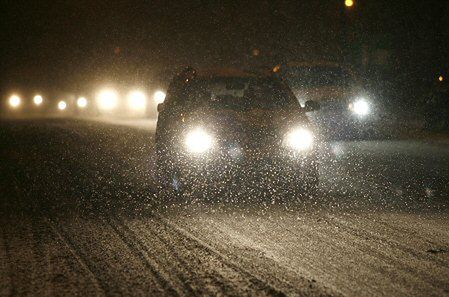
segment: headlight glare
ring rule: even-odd
[[[63,101],[59,101],[58,104],[58,109],[62,111],[66,109],[67,108],[67,104],[66,102],[62,100]]]
[[[146,97],[144,93],[140,91],[136,90],[137,91],[132,91],[128,96],[128,105],[130,109],[138,111],[142,111],[145,110],[146,106]]]
[[[77,106],[80,108],[85,108],[87,106],[88,102],[86,98],[85,97],[81,97],[77,99]]]
[[[33,101],[36,106],[38,106],[42,104],[43,102],[43,97],[40,95],[36,95],[35,97],[34,95]]]
[[[368,102],[363,98],[359,98],[361,99],[358,99],[352,103],[351,103],[349,107],[355,114],[363,116],[369,114],[370,110],[370,106]]]
[[[157,105],[158,104],[163,103],[165,99],[166,95],[166,93],[160,90],[157,90],[154,94],[154,99]]]
[[[313,142],[314,138],[312,132],[304,128],[298,128],[294,130],[293,130],[287,134],[285,139],[285,143],[288,147],[297,151],[306,151],[311,149],[313,145]]]
[[[203,153],[211,149],[213,145],[213,140],[210,134],[209,134],[202,129],[201,128],[197,128],[186,135],[185,141],[185,145],[188,151],[194,153]]]
[[[101,110],[108,111],[110,111],[116,108],[118,104],[118,93],[114,90],[107,89],[100,91],[100,92],[97,96],[97,100],[98,106]]]
[[[21,102],[21,98],[20,97],[16,95],[12,95],[9,99],[9,104],[12,108],[16,108],[20,106]]]

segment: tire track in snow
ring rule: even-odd
[[[278,265],[283,270],[290,271],[295,275],[305,280],[317,280],[321,285],[321,289],[328,293],[317,293],[320,295],[326,295],[337,296],[342,295],[342,288],[335,286],[328,282],[328,278],[332,277],[340,280],[339,268],[334,263],[328,262],[323,265],[318,265],[316,259],[310,259],[310,261],[304,261],[303,257],[311,256],[307,254],[300,255],[301,250],[295,251],[295,257],[299,257],[301,262],[292,266],[292,261],[297,260],[296,258],[289,258],[288,254],[284,255],[282,254],[292,252],[287,249],[299,244],[297,240],[286,243],[285,240],[289,240],[289,237],[284,234],[276,232],[269,237],[265,237],[256,231],[260,224],[259,222],[256,226],[251,226],[251,220],[246,220],[243,232],[240,232],[238,225],[231,225],[230,229],[232,233],[241,233],[243,238],[246,238],[252,245],[247,247],[256,252],[261,252],[271,261],[273,261],[273,265]],[[209,228],[216,228],[230,237],[230,231],[221,229],[223,222],[218,221],[210,222]],[[313,241],[309,235],[303,234],[300,238],[299,242],[308,241]],[[265,219],[273,224],[278,225],[279,221],[273,221],[268,215]],[[284,227],[283,231],[292,232],[288,227]],[[273,256],[268,256],[273,253],[279,255]],[[336,270],[336,274],[331,272]],[[272,231],[276,228],[270,228]],[[312,288],[310,283],[308,287]],[[263,246],[262,250],[259,246]],[[299,248],[305,248],[303,246]]]
[[[366,225],[364,228],[349,220],[344,220],[328,214],[329,221],[328,222],[333,224],[338,227],[344,228],[345,232],[355,237],[366,238],[375,241],[379,244],[387,245],[391,248],[394,247],[403,253],[410,254],[418,260],[423,261],[429,261],[437,263],[442,267],[449,269],[449,263],[441,259],[433,257],[430,254],[412,247],[401,242],[395,238],[388,236],[376,234],[375,232],[366,229]],[[399,229],[386,222],[378,222],[383,226],[390,229],[389,234],[393,231],[399,231]],[[426,238],[419,235],[416,236],[424,242]],[[405,234],[411,234],[409,231]],[[383,234],[387,234],[385,231]]]
[[[279,290],[260,278],[247,270],[233,263],[230,259],[208,244],[195,236],[186,230],[173,223],[166,219],[162,217],[158,217],[167,227],[167,231],[170,231],[189,240],[208,253],[215,256],[223,263],[224,263],[247,278],[248,280],[256,286],[257,291],[264,291],[267,295],[278,296],[286,296],[281,290]]]
[[[50,228],[54,233],[64,244],[79,264],[88,274],[98,293],[102,295],[108,294],[108,283],[97,276],[102,274],[96,269],[95,265],[88,260],[77,245],[75,243],[61,227],[58,228],[56,223],[50,219],[48,219],[44,222],[46,222]]]
[[[364,241],[365,238],[373,239],[369,234],[359,235],[364,232],[359,229],[347,230],[351,229],[345,225],[332,222],[327,222],[339,230],[336,233],[328,228],[314,228],[314,233],[309,235],[303,232],[299,233],[286,226],[285,229],[297,238],[309,237],[314,240],[318,239],[327,246],[335,249],[337,255],[341,254],[338,250],[353,255],[353,259],[359,259],[354,268],[362,269],[370,268],[365,272],[374,276],[373,272],[376,272],[380,278],[385,278],[387,275],[391,285],[390,290],[395,290],[395,294],[402,293],[405,297],[422,288],[421,294],[425,292],[425,288],[444,292],[446,285],[440,280],[436,279],[431,275],[425,271],[416,270],[416,268],[429,267],[426,265],[415,267],[398,257],[394,257],[380,249],[376,249],[373,245],[366,244]],[[377,291],[375,282],[366,283],[363,278],[358,277],[358,283],[362,283],[372,289],[372,294],[378,294],[382,291]],[[329,262],[326,264],[337,271],[342,268],[337,264]],[[395,273],[391,276],[389,268],[393,265],[396,269]],[[400,285],[401,284],[412,284],[416,287],[413,289],[408,286]],[[351,239],[345,238],[341,239],[345,234],[354,238]],[[304,232],[310,232],[307,227]],[[345,271],[351,271],[348,267]],[[323,270],[322,275],[327,274]],[[397,270],[398,267],[402,267],[402,269]],[[382,284],[389,283],[384,281]],[[358,276],[362,273],[359,271]],[[332,273],[335,275],[339,273]]]
[[[374,261],[374,265],[372,260],[381,260],[373,255],[364,253],[362,258],[356,258],[360,251],[360,247],[356,245],[353,241],[336,239],[339,234],[318,228],[313,228],[313,232],[310,231],[310,226],[306,226],[305,228],[298,232],[287,227],[284,229],[297,238],[307,238],[311,241],[325,246],[326,257],[333,256],[327,261],[321,261],[320,265],[311,264],[316,270],[321,271],[320,275],[331,274],[334,279],[334,283],[338,283],[337,287],[345,294],[368,296],[377,295],[383,293],[372,280],[376,271],[381,277],[389,273],[387,269],[381,270],[379,266],[379,262]],[[401,287],[397,287],[395,294],[402,293],[405,297],[408,291]],[[353,256],[346,259],[347,253]],[[341,262],[335,259],[344,257]],[[363,277],[364,274],[371,277]],[[353,286],[353,283],[357,283],[357,286]],[[358,273],[353,274],[354,270]]]
[[[147,222],[137,227],[139,234],[146,234],[152,238],[157,238],[164,247],[170,252],[170,256],[174,256],[178,262],[176,274],[180,275],[184,274],[188,275],[189,286],[191,286],[195,295],[242,295],[242,288],[249,288],[247,279],[241,275],[241,273],[222,261],[214,255],[198,251],[198,245],[196,242],[194,248],[184,243],[188,238],[176,236],[165,231],[167,226],[160,222],[151,221],[151,223]],[[150,227],[149,224],[158,225],[157,231]],[[154,230],[149,233],[149,230]],[[137,233],[136,231],[131,231]]]
[[[148,228],[141,227],[137,232],[126,224],[124,226],[128,232],[133,233],[135,238],[140,242],[146,253],[158,253],[160,257],[157,260],[170,262],[170,275],[176,276],[182,283],[189,295],[203,295],[206,283],[200,282],[202,284],[195,284],[198,279],[197,271],[193,270],[195,269],[190,270],[189,263],[184,260],[180,252],[180,247],[166,241],[158,232],[161,232],[160,227],[158,230],[154,230],[155,221],[154,220],[150,223],[145,221],[144,226],[153,225]],[[143,240],[142,236],[138,236],[138,234],[147,235],[152,241],[151,246]],[[170,259],[161,259],[167,254],[166,257]],[[155,243],[156,240],[158,244]],[[164,263],[161,263],[162,266]],[[213,294],[209,292],[209,294]]]
[[[434,272],[441,272],[436,275],[449,275],[449,267],[447,262],[424,251],[420,251],[393,238],[384,236],[380,236],[374,233],[354,224],[347,220],[343,220],[332,216],[328,216],[331,221],[330,223],[344,231],[347,234],[355,238],[355,240],[360,251],[363,251],[365,255],[374,255],[378,260],[390,265],[394,265],[400,272],[414,279],[413,283],[416,284],[420,283],[432,287],[432,291],[449,289],[449,284],[446,279],[436,276]],[[367,237],[369,240],[369,244],[366,239]]]
[[[110,219],[105,219],[107,224],[112,228],[122,241],[133,254],[142,261],[146,268],[150,270],[151,272],[156,278],[161,286],[168,295],[175,296],[180,296],[185,295],[182,286],[174,284],[171,279],[155,261],[146,255],[142,252],[144,249],[141,244],[136,238],[134,234],[123,230],[123,226],[121,226],[112,220]]]

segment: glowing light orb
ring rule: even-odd
[[[145,110],[146,106],[146,96],[143,92],[136,90],[129,93],[128,98],[128,104],[129,108],[135,110],[139,111]]]
[[[112,110],[116,108],[118,104],[118,95],[116,91],[114,90],[107,89],[99,92],[97,98],[98,107],[103,110],[108,111]]]
[[[206,132],[200,128],[197,129],[192,131],[188,133],[185,140],[185,144],[187,148],[187,150],[193,153],[203,153],[207,151],[212,148],[213,142],[213,140],[211,136]]]
[[[345,6],[348,7],[352,7],[354,5],[354,1],[352,0],[345,0]]]
[[[43,97],[40,95],[36,95],[35,97],[34,95],[33,101],[36,106],[38,106],[42,104],[43,102]]]
[[[9,104],[12,108],[16,108],[20,106],[21,102],[21,98],[20,97],[16,95],[12,95],[9,99]]]
[[[166,93],[160,90],[159,90],[154,93],[154,99],[157,105],[158,104],[163,103],[165,99],[166,95]]]
[[[85,97],[81,97],[77,99],[77,105],[79,108],[83,108],[87,107],[88,102],[86,98]]]
[[[62,100],[63,101],[59,101],[58,104],[58,109],[62,111],[66,109],[67,108],[67,104],[66,102]]]
[[[313,133],[308,130],[304,128],[298,128],[288,133],[286,137],[286,145],[292,149],[299,151],[306,151],[312,148],[313,142]]]
[[[364,99],[359,99],[353,103],[351,108],[354,113],[361,116],[366,115],[370,112],[370,107],[368,102]]]

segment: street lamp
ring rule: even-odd
[[[345,6],[348,7],[348,8],[353,6],[354,5],[354,1],[352,0],[345,0]]]

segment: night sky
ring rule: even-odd
[[[342,1],[320,0],[298,1],[82,1],[2,1],[1,14],[1,81],[2,93],[12,89],[76,91],[85,88],[93,88],[101,83],[108,82],[130,85],[142,85],[183,65],[191,65],[200,67],[245,65],[254,58],[251,51],[256,48],[260,50],[259,62],[268,64],[277,61],[305,59],[325,59],[341,60],[345,43],[341,41],[347,31],[356,32],[355,39],[350,40],[355,44],[368,44],[388,48],[393,54],[392,70],[417,79],[423,79],[447,68],[449,56],[449,1],[359,0],[350,11],[345,11]]]

